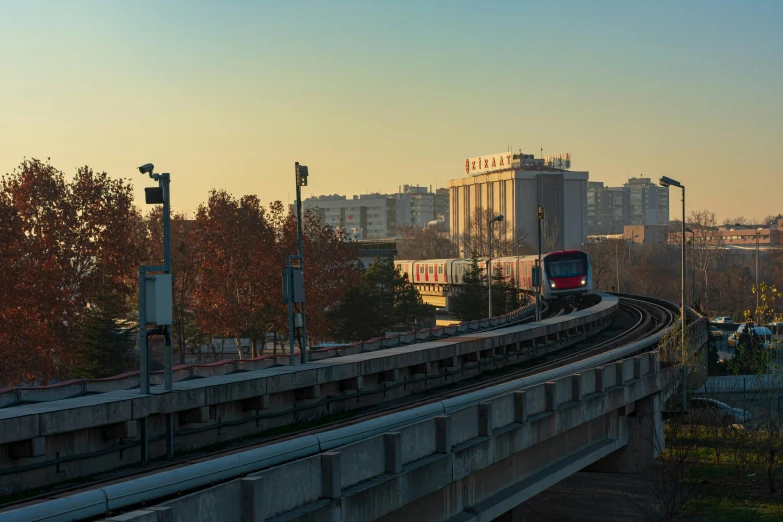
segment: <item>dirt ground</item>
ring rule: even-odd
[[[526,502],[526,522],[624,522],[645,520],[644,513],[637,507],[649,498],[649,492],[641,476],[633,474],[579,472]]]

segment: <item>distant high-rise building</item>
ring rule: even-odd
[[[622,234],[625,226],[644,225],[666,225],[669,220],[669,196],[667,188],[659,186],[652,182],[650,178],[630,178],[627,183],[619,187],[609,187],[600,182],[589,182],[587,192],[588,222],[588,234],[593,235]]]
[[[424,228],[434,221],[443,222],[448,228],[448,193],[440,188],[438,193],[432,193],[431,188],[419,186],[403,185],[397,194],[370,194],[356,195],[351,198],[341,195],[328,195],[311,197],[303,200],[303,208],[317,210],[323,223],[335,227],[343,228],[354,237],[366,239],[398,237],[399,227],[408,226]]]
[[[603,182],[588,182],[587,195],[587,211],[588,231],[589,235],[605,235],[622,233],[625,222],[624,199],[623,187],[605,187]]]
[[[305,210],[310,209],[316,210],[319,214],[323,223],[335,227],[339,227],[348,230],[356,236],[364,239],[373,238],[385,238],[394,237],[397,233],[397,202],[396,198],[381,194],[367,194],[356,196],[350,199],[340,195],[312,197],[303,200],[303,206]]]

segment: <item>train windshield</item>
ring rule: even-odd
[[[551,278],[580,276],[585,274],[585,263],[583,257],[577,254],[573,256],[559,256],[554,260],[547,260],[546,268],[547,270],[547,275]]]

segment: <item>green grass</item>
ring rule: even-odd
[[[680,437],[688,454],[685,482],[689,490],[693,509],[698,515],[700,520],[720,522],[762,522],[783,521],[783,453],[779,459],[775,494],[769,491],[764,467],[759,457],[764,455],[761,433],[747,432],[744,439],[736,432],[725,432],[712,428],[696,427],[685,427]],[[677,450],[676,443],[669,438],[664,458],[670,459]],[[719,463],[716,449],[721,453]],[[667,429],[667,436],[671,437],[671,433]]]

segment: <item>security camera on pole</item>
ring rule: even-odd
[[[302,235],[301,194],[301,186],[307,186],[308,167],[295,162],[296,196],[298,255],[287,255],[286,267],[283,271],[283,301],[288,304],[289,316],[289,345],[290,365],[295,365],[294,340],[298,331],[302,364],[307,361],[306,349],[307,343],[306,333],[304,281]],[[291,265],[291,260],[298,260],[298,266]]]
[[[163,266],[139,266],[139,342],[140,364],[140,393],[145,395],[150,393],[148,336],[156,334],[163,335],[165,339],[164,360],[164,391],[172,391],[172,354],[170,330],[172,323],[172,288],[170,236],[170,193],[169,189],[170,173],[154,174],[154,165],[148,162],[137,169],[159,183],[159,187],[145,187],[145,200],[147,204],[163,204]],[[142,464],[147,464],[149,457],[149,434],[146,417],[140,420]],[[167,453],[169,458],[173,457],[173,416],[167,414]],[[154,330],[148,330],[149,325],[155,326]],[[151,272],[164,272],[161,274],[148,274]]]

